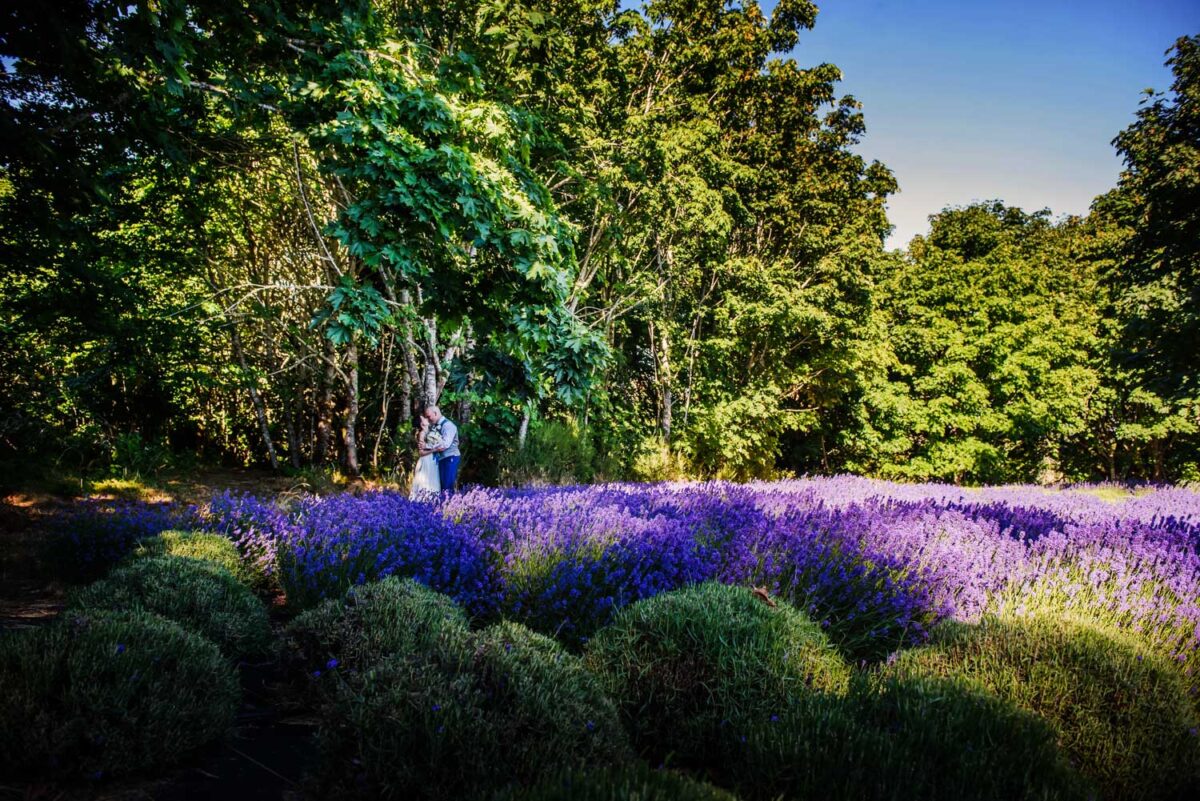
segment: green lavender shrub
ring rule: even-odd
[[[241,556],[232,540],[222,535],[196,531],[165,531],[157,536],[139,542],[133,553],[135,557],[173,556],[190,558],[220,566],[228,571],[242,583],[248,586],[258,586],[262,580]]]
[[[627,739],[612,703],[579,659],[551,640],[516,623],[503,622],[466,638],[446,639],[433,652],[386,658],[355,682],[341,682],[335,702],[323,706],[319,740],[322,759],[314,790],[320,796],[431,799],[474,797],[514,783],[527,784],[559,769],[621,764],[631,757]]]
[[[711,781],[733,789],[746,801],[772,801],[777,798],[821,798],[836,801],[1003,801],[1007,799],[1086,799],[1090,789],[1057,748],[1054,733],[1043,720],[1004,701],[954,682],[886,679],[877,682],[859,678],[845,697],[811,694],[797,698],[782,713],[725,731],[722,754],[707,771]]]
[[[73,593],[69,599],[69,609],[146,610],[175,621],[215,642],[228,657],[234,659],[270,653],[272,636],[266,609],[254,593],[224,568],[191,558],[161,556],[138,559],[116,569],[106,578]]]
[[[728,792],[675,771],[664,769],[654,769],[640,761],[626,767],[565,771],[559,772],[531,787],[512,787],[495,795],[493,801],[738,801]]]
[[[232,723],[241,695],[236,671],[214,643],[164,618],[144,611],[125,613],[78,610],[66,612],[58,622],[36,630],[7,632],[0,639],[0,776],[36,778],[103,778],[171,765],[194,748],[222,736]]]
[[[448,596],[434,591],[410,578],[389,577],[383,580],[350,588],[342,599],[333,599],[301,614],[287,626],[284,638],[285,657],[297,672],[319,677],[335,668],[343,679],[359,675],[386,657],[418,655],[439,648],[444,637],[467,637],[468,623],[465,612]]]
[[[612,622],[590,641],[584,657],[615,701],[637,749],[655,764],[670,756],[681,766],[703,768],[720,752],[719,742],[726,728],[780,713],[791,698],[811,692],[843,693],[851,671],[816,624],[784,602],[772,608],[743,587],[706,583],[642,600],[619,611]]]
[[[1131,637],[1080,620],[1045,616],[1020,618],[987,617],[979,625],[943,624],[928,645],[905,652],[887,669],[890,675],[906,678],[921,677],[961,681],[1044,718],[1054,730],[1062,750],[1106,799],[1171,799],[1185,787],[1197,785],[1200,748],[1193,709],[1180,675],[1162,658]]]

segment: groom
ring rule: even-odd
[[[433,449],[433,456],[437,463],[441,489],[445,492],[454,492],[455,488],[460,457],[458,429],[454,423],[442,415],[440,409],[434,405],[426,406],[423,415],[439,433],[441,445]]]

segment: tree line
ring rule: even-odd
[[[1200,413],[1197,248],[1200,237],[1200,37],[1182,37],[1168,54],[1175,84],[1143,102],[1134,123],[1114,140],[1127,168],[1086,217],[1060,219],[991,202],[944,210],[903,252],[884,249],[893,174],[853,152],[866,129],[860,103],[839,93],[836,66],[801,67],[790,55],[818,13],[808,0],[783,0],[766,16],[756,2],[657,0],[631,10],[608,0],[366,0],[277,2],[55,0],[11,5],[1,21],[0,328],[0,458],[14,476],[35,464],[74,469],[153,467],[181,456],[289,470],[335,465],[352,474],[404,469],[411,461],[413,419],[423,405],[440,402],[463,425],[468,480],[573,480],[839,472],[962,482],[1107,479],[1181,480],[1200,476]]]

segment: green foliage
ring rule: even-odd
[[[1175,76],[1170,92],[1149,96],[1137,113],[1137,120],[1113,140],[1126,165],[1118,189],[1127,198],[1132,235],[1112,279],[1123,292],[1119,301],[1123,352],[1129,364],[1141,375],[1146,388],[1171,399],[1200,397],[1200,350],[1196,347],[1200,334],[1200,188],[1194,176],[1200,167],[1200,36],[1187,36],[1176,40],[1167,63]]]
[[[719,752],[718,744],[725,727],[778,715],[792,698],[815,692],[841,693],[846,689],[850,671],[816,624],[785,603],[773,609],[746,588],[707,583],[642,600],[617,612],[613,622],[589,641],[585,657],[616,702],[637,749],[650,760],[660,762],[669,755],[682,766],[704,769]]]
[[[846,697],[811,695],[799,699],[774,718],[731,730],[726,737],[726,752],[710,769],[711,780],[735,788],[742,799],[814,798],[871,800],[938,799],[1085,799],[1093,795],[1057,749],[1054,734],[1043,720],[1001,700],[954,683],[922,680],[872,682],[858,679]]]
[[[540,367],[568,404],[577,400],[605,346],[565,305],[575,263],[569,226],[557,213],[551,196],[530,168],[529,154],[538,130],[534,116],[486,96],[486,80],[467,53],[437,54],[417,42],[388,38],[388,29],[369,14],[362,21],[319,23],[310,31],[325,40],[322,48],[303,53],[299,71],[307,83],[293,99],[292,124],[304,131],[314,148],[322,171],[339,179],[355,198],[328,227],[332,237],[382,281],[396,284],[387,291],[422,288],[423,308],[405,310],[441,317],[454,326],[465,322],[493,333],[491,344]],[[329,337],[344,345],[359,333],[374,342],[388,315],[383,297],[370,284],[344,276],[331,301]],[[468,292],[472,286],[486,286],[486,291]]]
[[[112,445],[111,468],[121,475],[153,476],[174,463],[174,456],[164,440],[148,442],[137,432],[117,434]]]
[[[106,578],[71,594],[68,608],[74,610],[141,610],[160,615],[204,636],[216,643],[227,657],[234,659],[265,654],[270,650],[272,635],[266,609],[253,592],[222,567],[192,558],[176,556],[159,556],[135,560],[115,570]]]
[[[531,423],[524,446],[505,454],[500,460],[500,483],[516,486],[587,483],[613,475],[612,459],[606,459],[597,452],[592,432],[572,419],[564,421],[542,420]]]
[[[781,409],[779,387],[771,386],[762,390],[758,396],[741,395],[721,400],[697,411],[683,448],[689,462],[702,475],[733,479],[772,478],[776,461],[780,454],[780,441],[782,436],[802,425],[811,426],[816,422],[812,416],[805,422]]]
[[[641,440],[633,446],[633,457],[628,476],[637,481],[651,482],[658,481],[678,481],[694,478],[696,473],[685,457],[673,450],[668,442],[660,437],[656,436]]]
[[[286,646],[289,655],[306,674],[325,674],[333,660],[339,678],[364,673],[387,656],[412,657],[447,647],[446,640],[463,637],[467,635],[467,619],[464,611],[450,598],[408,578],[389,577],[384,580],[350,588],[343,599],[331,599],[297,617],[286,629]]]
[[[1200,778],[1200,739],[1195,734],[1195,713],[1180,677],[1163,659],[1122,634],[1064,617],[987,618],[978,625],[943,624],[930,645],[902,653],[888,671],[895,676],[956,680],[993,694],[1008,703],[1042,716],[1056,732],[1060,747],[1082,774],[1098,786],[1103,797],[1115,799],[1170,798]]]
[[[899,265],[882,288],[892,354],[883,376],[864,395],[872,432],[864,447],[862,466],[886,477],[976,483],[1037,480],[1048,463],[1056,464],[1062,441],[1087,429],[1088,405],[1101,380],[1093,359],[1101,347],[1098,335],[1097,276],[1090,266],[1073,258],[1072,250],[1083,235],[1075,224],[1050,225],[1047,211],[1031,214],[994,202],[947,210],[933,217],[930,235],[911,243],[906,264]]]
[[[579,660],[551,640],[514,623],[502,623],[476,634],[468,641],[454,640],[430,654],[391,657],[366,673],[361,683],[344,683],[335,702],[325,706],[319,736],[322,758],[318,789],[322,797],[347,795],[392,798],[452,798],[493,791],[513,782],[528,783],[556,770],[618,764],[629,758],[628,743],[611,702]]]
[[[440,401],[463,426],[468,480],[551,481],[699,476],[737,478],[840,471],[965,482],[1191,477],[1200,470],[1196,287],[1197,38],[1182,37],[1171,52],[1172,91],[1148,98],[1115,144],[1128,166],[1116,190],[1097,199],[1089,218],[1059,221],[994,202],[944,210],[905,253],[884,253],[885,203],[898,186],[888,169],[855,153],[867,127],[860,103],[839,93],[840,70],[830,63],[802,69],[790,50],[818,16],[812,1],[704,3],[653,0],[637,10],[605,1],[257,3],[253,12],[210,0],[165,0],[132,6],[52,0],[17,7],[0,38],[6,73],[0,89],[11,137],[0,167],[0,333],[11,346],[0,353],[0,479],[27,477],[30,463],[89,474],[142,475],[192,459],[382,474],[410,468],[412,413]],[[579,438],[546,429],[546,457],[515,446],[523,416],[581,420]]]
[[[560,773],[532,787],[502,791],[493,797],[493,801],[735,801],[734,796],[720,789],[667,769],[653,769],[644,763],[638,763],[631,767],[604,770],[598,769]]]
[[[235,671],[213,643],[163,618],[143,612],[129,614],[70,610],[57,622],[41,629],[0,633],[0,771],[6,777],[98,778],[163,767],[179,761],[188,751],[222,736],[232,724],[241,695]]]
[[[817,16],[814,4],[800,2],[777,5],[768,20],[756,3],[723,7],[653,2],[642,17],[622,19],[629,31],[615,51],[626,85],[606,107],[602,125],[610,141],[621,142],[610,157],[623,167],[612,179],[602,172],[602,202],[590,221],[589,259],[599,264],[594,282],[602,305],[596,316],[612,328],[616,358],[608,377],[616,426],[657,424],[660,433],[705,474],[743,477],[767,474],[788,440],[821,435],[821,414],[843,405],[852,386],[858,329],[871,310],[870,289],[886,226],[881,203],[895,187],[888,171],[849,152],[864,126],[855,100],[836,96],[837,69],[829,64],[805,71],[783,55]],[[661,74],[688,74],[690,79],[660,85]],[[637,446],[648,432],[642,431],[624,444]],[[757,75],[753,83],[734,76]]]
[[[134,557],[157,557],[164,556],[188,558],[215,565],[229,572],[240,582],[248,586],[261,586],[265,581],[265,577],[251,567],[241,556],[233,542],[227,536],[197,531],[165,531],[155,537],[141,540],[133,552]]]

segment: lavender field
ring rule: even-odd
[[[1043,613],[1079,615],[1136,636],[1178,666],[1195,695],[1200,664],[1200,492],[1161,488],[1135,495],[1110,488],[1051,491],[1036,487],[964,488],[933,484],[896,484],[850,476],[750,484],[710,483],[619,485],[513,490],[478,489],[421,505],[390,492],[305,498],[284,510],[268,500],[236,495],[217,496],[205,516],[204,527],[229,535],[281,583],[293,603],[304,605],[341,594],[349,586],[396,574],[411,576],[454,598],[478,618],[508,616],[568,642],[583,641],[621,606],[688,584],[710,580],[763,587],[814,617],[842,649],[862,660],[881,659],[895,649],[923,642],[932,627],[944,620],[977,621],[985,612],[1024,615]]]
[[[225,491],[191,508],[135,502],[84,509],[65,523],[57,541],[60,566],[93,583],[74,591],[59,622],[36,633],[0,637],[0,678],[16,689],[0,701],[0,745],[22,775],[139,776],[195,757],[197,745],[222,741],[241,702],[237,676],[251,665],[278,675],[272,702],[315,720],[314,759],[303,758],[301,792],[312,798],[671,799],[1188,799],[1200,785],[1200,495],[1188,489],[1096,486],[1051,490],[1026,485],[975,489],[836,477],[753,483],[624,484],[468,491],[415,501],[396,491],[267,497]],[[195,679],[197,669],[213,674],[211,689]]]

